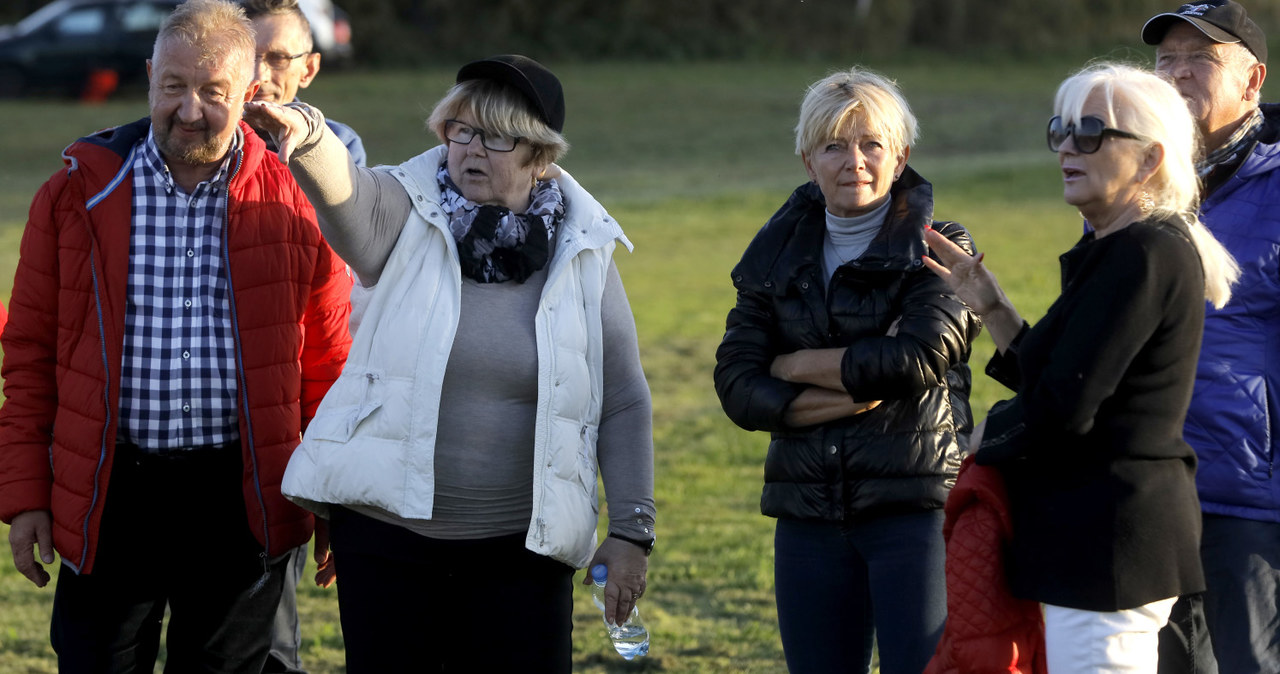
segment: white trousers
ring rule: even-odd
[[[1045,604],[1044,609],[1047,665],[1049,674],[1156,674],[1158,663],[1158,632],[1167,622],[1176,598],[1169,598],[1132,609],[1110,612],[1080,610]]]

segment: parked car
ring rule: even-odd
[[[311,25],[314,48],[323,55],[324,66],[344,66],[350,64],[353,54],[351,39],[352,33],[348,15],[329,0],[299,0],[299,6]]]
[[[33,91],[47,90],[62,93],[79,93],[83,88],[93,71],[115,72],[122,84],[145,80],[145,60],[150,57],[155,36],[161,23],[177,4],[177,0],[55,0],[11,27],[0,27],[0,94],[11,96]]]
[[[181,0],[55,0],[12,26],[0,26],[0,96],[10,97],[37,91],[78,95],[94,85],[93,73],[106,73],[111,79],[111,88],[145,84],[145,61],[150,57],[155,37],[162,22]],[[316,49],[324,55],[326,64],[340,65],[351,60],[351,29],[345,14],[328,0],[300,0],[299,4],[311,24]]]

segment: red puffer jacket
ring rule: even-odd
[[[1003,547],[1012,530],[1002,476],[996,469],[977,465],[970,455],[962,464],[958,479],[945,505],[946,577],[948,615],[943,635],[924,674],[1046,674],[1042,610],[1037,602],[1018,599],[1010,594],[1005,574]]]
[[[67,165],[41,187],[31,207],[10,305],[10,320],[3,333],[5,404],[0,410],[0,521],[30,510],[52,510],[55,547],[65,562],[81,573],[91,572],[114,456],[129,262],[132,203],[131,163],[135,146],[150,130],[148,119],[78,140],[63,153]],[[244,461],[243,488],[250,528],[273,557],[308,540],[312,524],[311,516],[282,497],[278,485],[304,426],[343,366],[351,340],[347,330],[351,279],[318,230],[313,209],[288,172],[248,127],[242,123],[243,149],[233,156],[224,243],[237,357],[240,435]]]

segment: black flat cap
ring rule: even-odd
[[[494,56],[466,64],[458,72],[456,82],[479,79],[497,81],[514,87],[527,98],[540,118],[556,132],[562,132],[565,119],[565,104],[563,92],[560,82],[551,72],[539,63],[525,56],[508,54]]]

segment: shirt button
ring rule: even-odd
[[[188,309],[192,307],[193,303],[190,299],[188,299],[184,301],[184,307]]]
[[[833,445],[829,447],[829,453],[833,455],[837,453],[839,451],[838,450],[837,446]]]
[[[182,357],[184,360],[190,358],[190,354],[189,351],[184,350],[182,353]]]
[[[189,404],[183,404],[182,408],[183,412],[188,412],[188,414],[191,410],[191,408]]]
[[[192,258],[195,254],[193,249],[188,248],[186,252],[187,256],[187,257]]]

